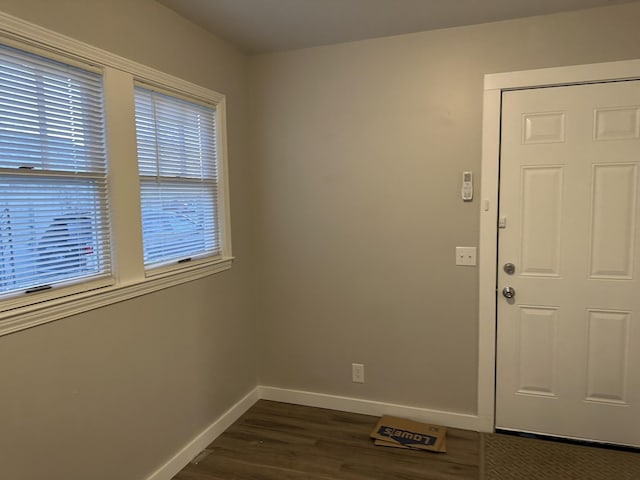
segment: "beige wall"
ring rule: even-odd
[[[476,413],[478,321],[478,269],[454,266],[454,246],[478,245],[479,195],[468,205],[459,196],[461,171],[473,169],[477,188],[480,170],[483,74],[564,65],[640,58],[640,3],[587,11],[430,32],[254,57],[251,63],[254,150],[259,169],[260,300],[258,304],[260,348],[259,379],[262,384],[465,413]],[[351,384],[350,363],[366,364],[366,384]]]
[[[253,180],[246,150],[245,58],[230,47],[151,0],[0,0],[0,10],[215,90],[227,95],[234,254],[238,257],[231,271],[0,338],[0,478],[9,480],[143,480],[256,385],[252,288],[253,258]]]

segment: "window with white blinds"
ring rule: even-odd
[[[102,75],[5,46],[0,46],[0,298],[51,289],[57,285],[82,282],[111,274],[108,217],[105,140]]]
[[[233,260],[231,248],[226,147],[225,95],[11,17],[0,14],[0,336],[30,327],[228,270]]]
[[[212,107],[155,91],[139,85],[135,88],[136,128],[141,197],[144,262],[146,270],[164,265],[187,262],[197,258],[221,255],[221,248],[218,209],[218,169],[216,145],[216,110]]]

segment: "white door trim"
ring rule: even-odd
[[[479,263],[479,333],[478,406],[479,427],[481,431],[493,431],[495,423],[496,299],[497,230],[499,174],[501,100],[501,93],[506,90],[609,81],[640,79],[640,60],[625,61],[492,74],[485,75],[484,83],[483,133],[481,173]]]

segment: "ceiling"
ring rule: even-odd
[[[623,3],[628,3],[633,0],[156,0],[160,3],[233,44],[245,53],[253,54],[287,50],[450,27],[474,24]]]

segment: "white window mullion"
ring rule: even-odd
[[[135,283],[144,279],[140,200],[140,187],[136,157],[136,138],[133,78],[131,74],[110,68],[105,68],[104,80],[106,111],[107,137],[109,148],[110,167],[109,171],[110,205],[112,216],[112,236],[117,240],[114,254],[115,273],[119,284]]]

